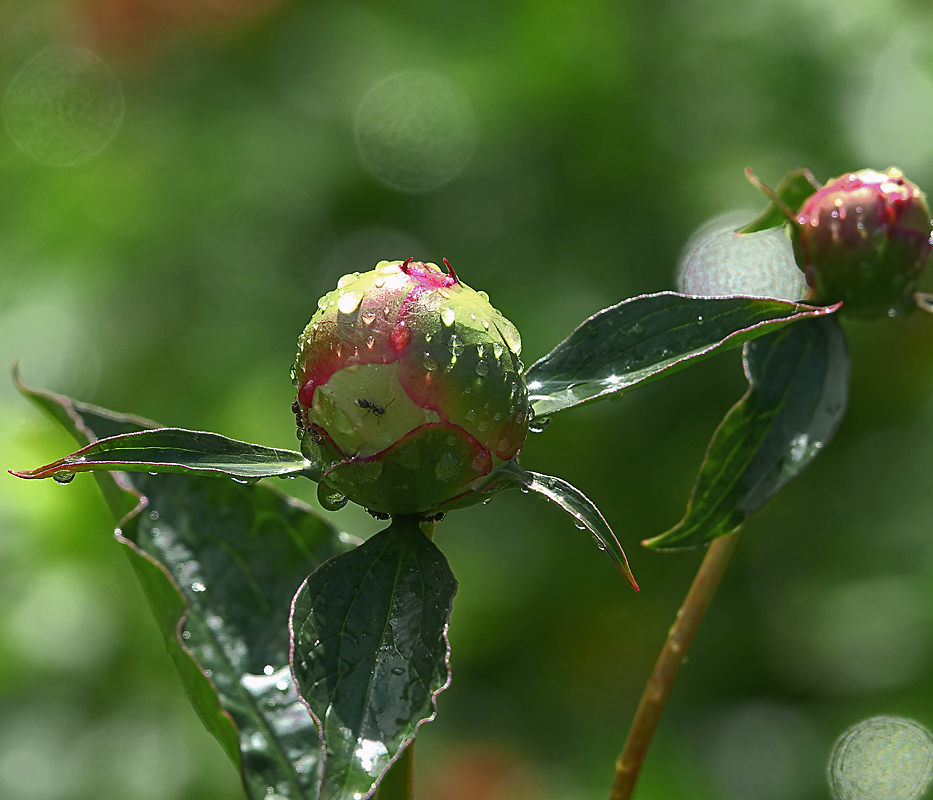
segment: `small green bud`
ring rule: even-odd
[[[931,214],[924,193],[894,167],[883,173],[865,169],[835,178],[806,199],[795,216],[792,228],[795,255],[811,289],[811,300],[826,304],[843,301],[843,312],[864,316],[887,313],[894,315],[913,307],[913,297],[922,270],[929,258],[931,250]]]
[[[516,328],[489,304],[488,296],[461,283],[452,269],[446,274],[434,264],[409,261],[380,262],[372,272],[347,274],[318,304],[318,309],[301,336],[293,377],[298,394],[294,405],[304,454],[321,474],[323,483],[371,511],[396,514],[428,513],[452,501],[465,504],[493,481],[497,471],[519,453],[528,430],[530,407],[520,358],[521,342]]]

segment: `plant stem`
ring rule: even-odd
[[[411,800],[413,787],[413,762],[414,740],[403,749],[396,761],[391,765],[384,775],[374,795],[372,800]]]
[[[645,688],[624,748],[617,761],[617,770],[609,800],[631,800],[639,773],[671,690],[701,621],[737,546],[741,535],[741,529],[732,534],[714,540],[709,547],[674,623]]]

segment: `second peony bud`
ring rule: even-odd
[[[812,300],[827,304],[842,301],[844,313],[866,316],[887,313],[894,315],[913,307],[913,296],[922,270],[931,255],[931,213],[923,192],[894,167],[885,172],[862,170],[833,179],[803,202],[792,225],[795,255],[811,289]]]

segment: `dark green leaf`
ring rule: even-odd
[[[820,189],[821,185],[807,168],[798,168],[787,173],[781,180],[776,189],[772,189],[758,179],[750,170],[746,168],[746,175],[751,182],[772,200],[757,217],[746,225],[738,229],[736,233],[749,234],[780,226],[789,221],[793,221],[793,217],[806,199]]]
[[[503,481],[507,478],[516,484],[542,495],[558,505],[578,521],[577,526],[588,530],[596,539],[600,548],[607,553],[635,590],[639,591],[624,552],[614,533],[597,507],[584,494],[567,482],[559,478],[523,470],[513,461],[501,470]]]
[[[115,435],[100,439],[64,458],[30,471],[12,471],[14,475],[28,479],[52,477],[66,483],[75,473],[91,471],[165,472],[229,476],[243,481],[254,481],[264,477],[283,477],[291,475],[306,474],[316,480],[320,477],[312,473],[310,462],[297,452],[266,447],[239,441],[214,433],[193,431],[177,428],[158,428]]]
[[[293,634],[292,667],[301,693],[322,728],[326,752],[321,800],[352,800],[368,796],[387,767],[414,738],[421,723],[434,718],[436,695],[449,685],[447,626],[457,583],[441,551],[421,532],[415,519],[404,516],[351,552],[332,559],[311,575],[295,597],[291,623]]]
[[[738,345],[802,318],[832,314],[839,306],[818,308],[781,300],[744,297],[707,298],[664,292],[658,294],[639,296],[602,310],[585,321],[565,340],[527,370],[526,377],[533,408],[538,419],[580,404],[613,394],[685,367],[695,360]]]
[[[313,719],[298,696],[290,674],[288,617],[292,597],[303,579],[329,557],[354,545],[302,504],[263,485],[249,486],[205,476],[98,473],[94,474],[120,526],[115,533],[141,583],[186,690],[201,719],[240,769],[247,794],[252,800],[268,797],[269,789],[292,800],[312,797],[319,779],[320,741]],[[38,406],[53,416],[81,443],[156,425],[148,420],[115,413],[19,385],[22,391]]]
[[[742,399],[730,410],[712,438],[683,520],[675,528],[643,543],[654,549],[674,550],[695,547],[732,532],[806,466],[833,437],[847,405],[850,366],[845,336],[835,317],[802,321],[745,346],[744,360],[749,389]]]

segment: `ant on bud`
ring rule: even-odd
[[[394,399],[388,403],[386,407],[380,406],[374,402],[363,398],[359,398],[354,402],[361,408],[366,409],[366,413],[364,417],[371,412],[376,416],[378,425],[378,421],[386,412],[386,408],[394,402]]]

